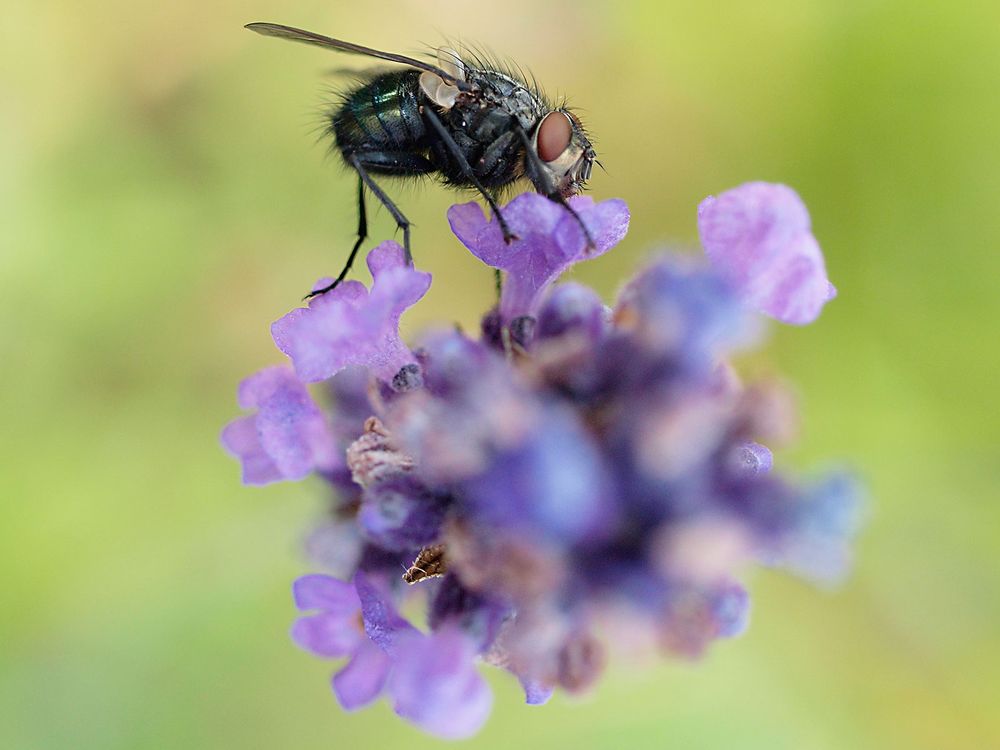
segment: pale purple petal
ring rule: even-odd
[[[712,604],[713,613],[717,628],[719,637],[730,638],[742,635],[746,630],[749,624],[750,606],[749,594],[745,588],[737,583],[731,582],[722,586],[715,594]]]
[[[241,407],[248,409],[258,408],[257,415],[236,420],[224,429],[222,439],[223,445],[243,462],[243,481],[248,484],[263,484],[283,479],[298,480],[317,470],[332,470],[343,463],[323,414],[313,401],[305,387],[288,368],[280,366],[265,369],[242,381],[238,390],[238,400]]]
[[[369,640],[365,640],[357,649],[348,664],[332,677],[332,688],[341,706],[346,710],[351,711],[363,708],[378,698],[384,686],[391,667],[391,659],[381,648]]]
[[[702,244],[712,264],[738,291],[746,304],[786,323],[805,324],[815,320],[824,304],[835,296],[836,290],[827,278],[823,255],[812,233],[808,211],[795,191],[784,185],[759,182],[751,182],[704,200],[698,208],[698,225]]]
[[[256,426],[256,416],[238,418],[226,425],[221,434],[221,441],[226,450],[241,461],[242,469],[242,483],[249,485],[261,485],[281,480],[285,478],[261,445]]]
[[[534,314],[541,294],[557,277],[576,262],[602,254],[619,242],[628,231],[629,213],[624,201],[614,199],[595,204],[591,198],[582,196],[571,198],[569,203],[588,227],[596,246],[588,248],[585,236],[575,218],[562,206],[536,193],[524,193],[500,209],[511,230],[519,238],[509,245],[505,243],[496,218],[487,219],[477,202],[452,206],[447,213],[452,229],[461,242],[485,263],[508,272],[501,299],[499,313],[506,324],[518,316]]]
[[[419,633],[416,628],[401,616],[396,609],[387,590],[375,579],[359,571],[355,576],[355,586],[360,598],[365,630],[369,638],[393,658],[397,657],[399,652],[398,643],[404,637]]]
[[[525,693],[525,702],[529,705],[544,705],[549,701],[554,692],[554,688],[531,679],[523,678],[518,678]]]
[[[367,639],[363,630],[360,600],[352,584],[326,575],[313,574],[299,577],[293,584],[293,597],[296,608],[302,611],[320,609],[319,613],[299,618],[292,626],[291,635],[294,642],[305,650],[320,656],[329,658],[348,655]]]
[[[299,577],[293,584],[293,597],[296,608],[303,611],[316,609],[342,613],[359,612],[361,606],[359,598],[353,584],[326,575],[316,574],[311,574]]]
[[[729,468],[741,476],[754,476],[768,473],[773,467],[773,456],[771,452],[766,446],[753,442],[748,442],[735,446],[730,453]]]
[[[350,655],[367,639],[361,628],[360,612],[356,612],[353,616],[327,612],[297,618],[291,629],[292,640],[301,648],[315,655],[326,658],[332,658]]]
[[[846,473],[834,473],[808,488],[796,507],[793,527],[785,542],[780,563],[797,574],[821,584],[834,585],[840,582],[848,571],[851,560],[852,541],[863,520],[864,506],[862,489],[854,476]]]
[[[398,327],[401,314],[425,294],[431,283],[431,274],[418,271],[406,264],[403,248],[393,241],[386,241],[369,252],[368,264],[373,276],[372,290],[368,292],[360,282],[345,282],[332,291],[311,299],[308,308],[297,308],[272,324],[272,334],[277,346],[292,359],[297,374],[303,381],[314,382],[328,378],[350,365],[364,365],[383,380],[390,380],[405,365],[414,362],[413,354],[400,339]]]
[[[458,628],[446,627],[430,636],[415,635],[405,638],[389,678],[387,688],[397,714],[416,724],[426,731],[446,739],[461,739],[475,734],[485,722],[492,708],[492,692],[475,667],[475,645]]]

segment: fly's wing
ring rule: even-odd
[[[281,38],[330,49],[373,57],[412,67],[435,74],[452,85],[464,91],[472,90],[472,86],[466,82],[456,78],[450,73],[440,68],[407,56],[381,51],[296,28],[272,23],[251,23],[245,27],[262,35]]]

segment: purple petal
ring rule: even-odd
[[[350,365],[364,365],[382,379],[389,380],[404,366],[414,361],[413,354],[400,339],[398,328],[401,314],[425,294],[431,283],[431,274],[417,271],[406,264],[403,249],[396,242],[386,241],[369,252],[368,264],[374,278],[370,294],[360,282],[345,282],[332,291],[311,299],[309,307],[293,310],[272,325],[272,334],[277,346],[292,359],[297,374],[305,382],[314,382],[328,378]]]
[[[371,640],[394,658],[398,655],[398,643],[403,637],[420,633],[409,622],[399,615],[388,593],[372,578],[359,571],[355,576],[355,586],[360,598],[365,630]]]
[[[727,583],[715,592],[712,603],[713,614],[715,619],[719,637],[730,638],[740,635],[746,630],[749,624],[750,602],[749,595],[745,588],[736,583]]]
[[[748,305],[786,323],[805,324],[815,320],[824,304],[835,296],[836,291],[827,278],[822,252],[811,232],[809,215],[799,196],[788,186],[753,181],[705,200],[698,207],[698,222],[701,241],[712,264],[739,292]]]
[[[236,420],[224,429],[222,439],[223,445],[243,462],[243,481],[248,484],[262,484],[283,479],[298,480],[317,470],[332,470],[343,463],[325,419],[304,386],[287,367],[280,366],[265,369],[242,381],[237,392],[240,407],[259,409],[256,415]]]
[[[519,678],[520,682],[525,693],[525,702],[529,705],[543,705],[547,703],[553,695],[554,691],[553,687],[546,685],[534,680],[523,678]]]
[[[519,257],[531,257],[533,243],[549,242],[564,211],[558,204],[536,193],[523,193],[500,209],[511,230],[519,239],[508,245],[504,240],[499,224],[494,217],[488,218],[479,204],[474,202],[452,206],[448,212],[449,222],[453,231],[461,242],[481,260],[489,265],[506,270],[519,264]]]
[[[317,614],[302,617],[296,620],[291,629],[292,640],[301,648],[315,655],[326,658],[334,658],[348,655],[354,652],[360,644],[367,640],[361,629],[361,621],[357,611],[352,617],[336,613],[322,612]]]
[[[387,689],[392,699],[396,713],[431,733],[447,739],[459,739],[472,736],[483,726],[492,708],[492,694],[488,686],[476,669],[474,644],[457,629],[448,627],[429,636],[413,636],[406,638],[389,677]]]
[[[242,483],[249,485],[261,485],[282,480],[285,478],[261,445],[256,426],[256,416],[238,418],[226,425],[221,434],[221,442],[226,450],[241,461],[242,469]]]
[[[298,610],[322,610],[317,614],[299,618],[293,625],[291,633],[293,641],[302,648],[317,655],[328,658],[349,655],[362,643],[367,641],[363,629],[360,600],[353,585],[326,575],[314,574],[300,577],[293,584],[293,599]]]
[[[500,209],[511,230],[519,238],[509,245],[505,243],[496,218],[488,220],[478,204],[473,203],[451,206],[448,214],[452,229],[461,242],[486,264],[509,272],[500,301],[500,313],[505,323],[519,316],[533,314],[541,294],[553,280],[576,262],[602,254],[619,242],[627,232],[629,220],[628,209],[623,201],[615,199],[596,204],[588,197],[578,196],[569,200],[570,204],[587,226],[597,247],[588,248],[583,232],[576,220],[564,207],[536,193],[524,193]]]
[[[361,603],[353,584],[326,575],[316,574],[301,576],[293,584],[293,598],[297,609],[305,611],[315,609],[343,613],[352,613],[360,611]]]
[[[332,678],[332,688],[341,706],[346,710],[351,711],[363,708],[378,698],[385,684],[392,663],[390,657],[376,644],[366,640],[357,649],[348,664]]]
[[[773,467],[773,456],[771,452],[766,446],[753,442],[748,442],[735,446],[730,457],[730,469],[736,474],[743,477],[749,477],[768,473]]]
[[[832,585],[841,581],[849,569],[851,561],[851,543],[861,524],[864,508],[862,490],[856,478],[849,474],[835,473],[808,488],[794,510],[793,528],[785,544],[781,563],[789,569],[818,583]]]

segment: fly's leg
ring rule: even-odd
[[[364,181],[359,173],[358,192],[358,212],[359,220],[356,240],[344,266],[335,280],[330,284],[320,289],[311,292],[305,296],[306,300],[330,291],[342,282],[351,268],[361,244],[367,236],[367,221],[364,191]]]
[[[384,205],[396,221],[397,225],[403,232],[406,262],[412,266],[412,257],[409,241],[409,221],[374,181],[365,167],[374,167],[382,171],[398,171],[402,174],[423,174],[435,170],[432,164],[422,156],[406,153],[378,152],[345,155],[345,160],[359,175],[358,206],[359,221],[357,238],[345,265],[336,279],[326,287],[313,291],[306,295],[306,299],[331,291],[341,283],[351,268],[361,245],[367,236],[367,219],[364,192],[365,186]]]
[[[457,163],[463,175],[479,192],[487,202],[499,224],[505,241],[508,244],[518,238],[512,233],[494,198],[485,188],[476,176],[461,150],[451,135],[431,108],[425,107],[423,111],[423,117],[438,134],[447,150]]]
[[[398,228],[402,230],[404,251],[406,263],[412,266],[413,262],[410,246],[410,222],[395,204],[369,175],[365,168],[365,161],[355,153],[347,157],[348,162],[358,173],[362,181],[376,198],[384,205],[396,222]]]
[[[544,194],[548,198],[564,207],[574,218],[582,230],[589,247],[596,248],[596,244],[588,228],[579,215],[569,204],[567,200],[552,184],[547,171],[539,156],[532,146],[531,141],[523,128],[518,126],[517,130],[525,148],[526,158],[526,164],[532,184],[541,184],[545,186]]]

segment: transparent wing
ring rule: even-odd
[[[457,79],[453,75],[438,67],[403,55],[381,51],[296,28],[278,24],[266,23],[252,23],[246,25],[246,28],[262,35],[286,39],[329,49],[377,58],[431,72],[462,90],[469,90],[473,87],[464,81]]]

